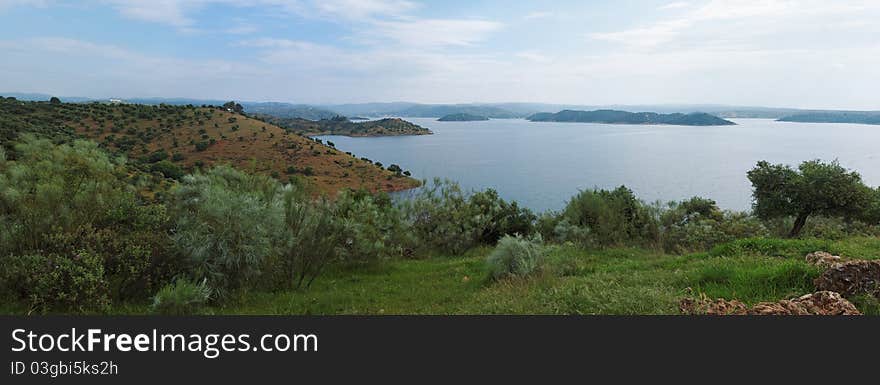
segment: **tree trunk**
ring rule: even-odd
[[[788,238],[793,238],[797,237],[800,233],[806,222],[809,213],[802,213],[797,216]]]

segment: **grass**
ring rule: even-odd
[[[852,258],[877,258],[880,254],[880,240],[873,238],[851,238],[837,241],[757,239],[735,241],[708,252],[683,255],[667,255],[655,251],[632,248],[585,250],[569,245],[550,246],[546,264],[540,272],[529,277],[509,279],[493,282],[487,278],[485,259],[492,249],[479,247],[461,258],[435,257],[423,260],[397,260],[366,267],[330,269],[307,290],[274,292],[252,291],[226,305],[206,308],[205,314],[515,314],[677,314],[680,298],[701,293],[713,298],[738,299],[748,304],[791,298],[815,291],[811,282],[822,272],[802,260],[805,253],[823,249]],[[866,314],[880,315],[880,301],[870,297],[856,297],[851,300]],[[144,303],[125,304],[111,309],[112,314],[141,314],[147,312],[149,304],[145,299]],[[0,313],[20,313],[22,309],[0,306]]]

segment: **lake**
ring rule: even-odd
[[[578,190],[597,187],[609,189],[626,184],[644,201],[667,201],[699,196],[715,199],[725,209],[746,210],[751,206],[751,186],[745,175],[759,160],[795,165],[809,159],[838,160],[845,167],[858,171],[868,185],[875,186],[880,182],[880,160],[877,156],[880,139],[880,126],[845,124],[820,124],[779,122],[763,119],[732,119],[738,125],[710,127],[621,125],[583,123],[531,122],[519,119],[504,119],[475,122],[439,122],[435,119],[405,118],[410,121],[432,130],[434,135],[421,136],[356,138],[337,136],[319,136],[333,141],[338,149],[388,165],[397,164],[417,178],[430,179],[437,177],[455,180],[468,189],[495,188],[504,199],[513,199],[536,211],[559,210]]]

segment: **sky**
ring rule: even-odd
[[[525,102],[596,105],[631,104],[720,104],[754,106],[880,110],[880,1],[748,0],[489,1],[345,0],[0,0],[0,92],[29,92],[98,98],[177,97],[319,104],[404,101],[428,103]]]

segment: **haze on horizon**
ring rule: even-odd
[[[0,91],[92,97],[178,97],[324,104],[387,101],[408,101],[425,103],[526,102],[591,105],[680,104],[717,104],[781,107],[880,110],[880,39],[880,1],[763,0],[689,1],[655,0],[519,2],[497,1],[323,0],[284,1],[280,0],[0,0]]]

